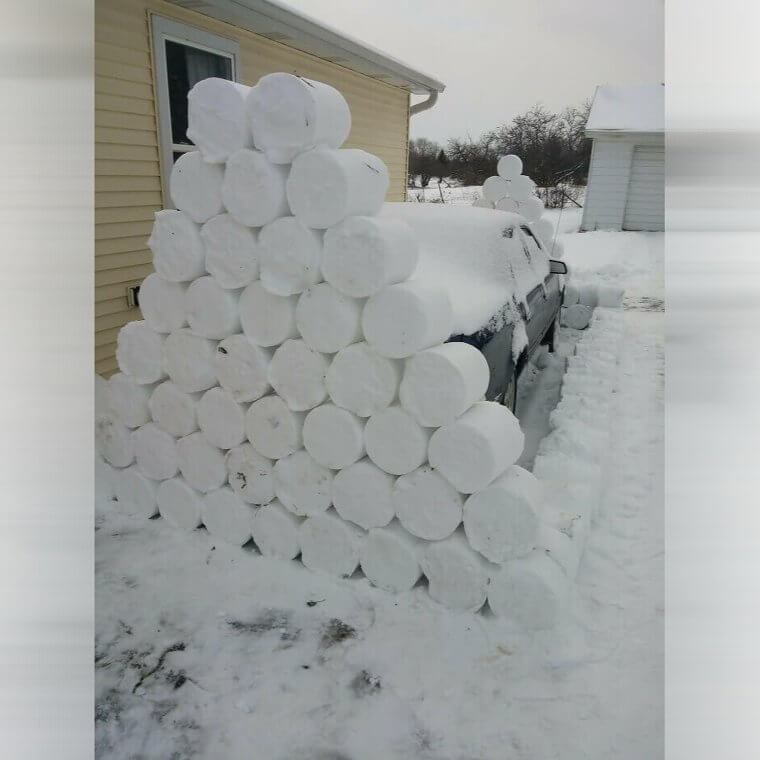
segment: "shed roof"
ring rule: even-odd
[[[336,30],[279,2],[272,0],[168,0],[175,4],[243,28],[301,51],[314,55],[352,70],[418,94],[444,91],[445,85],[426,74],[416,70],[377,49]]]
[[[664,131],[664,86],[659,84],[653,85],[614,85],[604,84],[597,87],[588,121],[586,125],[586,132],[612,132],[655,133]]]

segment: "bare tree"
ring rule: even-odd
[[[409,147],[409,174],[410,184],[413,184],[414,178],[419,177],[420,186],[424,188],[428,186],[432,178],[440,173],[441,167],[438,158],[442,150],[439,144],[423,137],[410,140]]]

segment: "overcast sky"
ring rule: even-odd
[[[447,85],[435,108],[411,118],[411,137],[425,136],[443,143],[448,137],[471,135],[475,138],[540,101],[552,110],[578,104],[592,96],[597,83],[642,84],[663,82],[663,0],[456,0],[377,0],[368,3],[355,0],[282,0],[289,5],[349,35],[374,46]]]

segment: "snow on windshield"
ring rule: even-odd
[[[515,320],[517,314],[513,300],[524,302],[527,295],[549,272],[548,256],[518,228],[525,221],[516,214],[474,207],[426,203],[385,203],[380,214],[405,219],[416,233],[420,247],[420,260],[412,279],[423,281],[432,287],[440,287],[449,294],[454,313],[454,334],[473,334],[486,325],[497,330],[504,324]]]

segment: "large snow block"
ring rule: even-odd
[[[375,351],[390,358],[406,358],[417,352],[445,341],[451,336],[452,322],[451,304],[445,291],[428,287],[413,280],[387,287],[371,297],[366,303],[362,318],[362,327],[366,340]]]
[[[307,411],[321,404],[326,398],[325,378],[329,365],[328,356],[310,349],[303,340],[289,339],[275,351],[268,369],[268,380],[271,385],[293,411]]]
[[[517,465],[513,465],[490,485],[483,490],[470,496],[465,503],[463,513],[464,531],[471,546],[491,562],[500,563],[529,553],[536,546],[536,537],[539,529],[542,498],[540,483],[532,474]]]
[[[205,161],[218,163],[226,161],[230,155],[241,149],[252,147],[252,138],[246,114],[246,100],[251,88],[234,81],[212,77],[197,82],[188,93],[188,124],[187,135],[199,149]]]
[[[496,568],[489,563],[479,554],[471,549],[463,533],[459,530],[444,540],[431,542],[426,546],[421,558],[422,569],[428,579],[430,597],[451,609],[476,612],[485,604],[488,592],[489,576]]]
[[[99,415],[95,420],[95,449],[108,463],[117,468],[128,467],[134,460],[134,448],[133,431],[119,421],[113,413]]]
[[[393,405],[376,413],[370,417],[365,428],[365,446],[370,459],[380,468],[393,475],[405,475],[420,467],[427,459],[427,451],[432,430],[419,425],[409,413],[398,405]]]
[[[296,452],[302,445],[302,431],[305,413],[292,411],[278,395],[268,395],[251,404],[246,414],[246,431],[248,439],[259,453],[272,459],[280,459]]]
[[[490,380],[490,370],[484,355],[471,345],[461,342],[450,342],[424,350],[410,357],[406,361],[403,378],[399,390],[399,397],[402,405],[424,427],[437,427],[451,423],[474,403],[483,398]]]
[[[286,560],[294,559],[301,552],[299,537],[299,528],[304,519],[293,514],[283,507],[279,501],[275,500],[255,510],[251,519],[251,528],[253,539],[263,556],[280,558]]]
[[[372,463],[367,457],[348,466],[336,473],[333,483],[333,500],[336,511],[343,519],[354,523],[366,530],[370,528],[386,526],[394,517],[393,488],[395,478]]]
[[[115,373],[108,381],[108,411],[112,412],[120,422],[130,428],[135,428],[150,421],[149,400],[158,384],[140,384],[134,378],[122,373]]]
[[[182,437],[195,432],[198,428],[196,409],[201,396],[201,392],[189,393],[183,391],[171,381],[167,380],[156,387],[151,396],[148,404],[152,419],[165,431],[176,437]]]
[[[167,209],[156,212],[152,231],[147,243],[153,254],[153,264],[157,273],[167,280],[174,282],[187,282],[205,274],[205,251],[200,232],[201,227],[186,214],[178,210]]]
[[[460,523],[462,518],[463,497],[443,476],[429,466],[422,466],[416,470],[397,479],[393,489],[393,497],[397,516],[405,529],[417,537],[431,541],[438,541],[451,535]]]
[[[409,590],[415,585],[422,575],[420,560],[423,542],[409,534],[396,520],[385,527],[370,528],[362,548],[360,562],[362,570],[373,585],[393,593],[399,593]]]
[[[519,458],[524,445],[524,435],[515,416],[505,407],[495,402],[482,401],[475,404],[452,424],[439,428],[431,437],[428,452],[429,461],[453,486],[463,493],[472,494],[486,487]]]
[[[301,294],[296,309],[296,324],[301,335],[309,347],[323,353],[334,354],[363,337],[361,329],[361,318],[363,302],[343,294],[327,283],[321,283],[307,289]]]
[[[295,314],[298,296],[278,296],[267,291],[258,280],[246,287],[241,295],[238,304],[242,331],[256,344],[265,347],[275,347],[291,338],[298,337]]]
[[[218,448],[228,450],[242,443],[245,437],[246,406],[236,401],[232,394],[220,387],[213,387],[204,393],[198,404],[197,413],[198,424],[207,441]]]
[[[260,227],[273,221],[279,217],[289,215],[289,210],[285,187],[288,171],[287,167],[279,166],[270,162],[262,152],[243,149],[231,155],[227,162],[221,192],[224,206],[233,218],[241,224],[252,227]]]
[[[305,226],[296,217],[286,216],[275,220],[262,228],[259,235],[260,278],[262,286],[273,294],[284,296],[299,294],[322,280],[320,267],[322,247],[322,233]]]
[[[229,484],[239,497],[248,503],[259,506],[271,502],[275,496],[274,489],[273,460],[263,456],[256,451],[252,444],[246,442],[229,450],[225,458]]]
[[[141,473],[150,479],[159,481],[171,478],[177,474],[179,467],[179,463],[175,438],[152,422],[144,425],[134,431],[133,436],[136,464]]]
[[[569,583],[558,563],[542,550],[536,550],[525,557],[510,561],[491,577],[488,593],[489,606],[497,616],[510,618],[526,629],[535,630],[550,628],[556,624],[567,602],[569,591]]]
[[[226,485],[204,495],[202,499],[202,520],[207,529],[212,535],[232,544],[241,546],[247,543],[251,538],[251,526],[252,508],[244,502]]]
[[[326,403],[312,409],[305,418],[302,433],[305,448],[317,462],[333,470],[339,470],[356,462],[365,455],[364,440],[364,421],[349,411],[330,403]]]
[[[340,519],[334,512],[330,512],[313,516],[306,519],[299,528],[299,540],[301,547],[301,559],[305,566],[312,570],[340,577],[349,577],[358,568],[364,535],[360,529]]]
[[[327,84],[288,73],[279,72],[263,76],[247,96],[247,113],[256,148],[265,152],[270,160],[276,163],[289,163],[300,153],[316,146],[322,145],[332,148],[339,148],[347,138],[351,128],[351,116],[347,102],[339,91]]]
[[[214,363],[217,342],[212,340],[196,335],[188,329],[182,329],[171,333],[166,339],[163,348],[165,367],[170,379],[181,390],[187,393],[192,393],[206,390],[217,384]]]
[[[156,493],[158,510],[161,516],[174,526],[190,531],[199,527],[202,523],[202,494],[191,487],[182,477],[178,476],[161,482]]]
[[[165,336],[152,330],[145,321],[134,321],[126,324],[119,332],[117,338],[116,358],[120,371],[140,384],[153,384],[163,379],[166,375],[163,356]]]
[[[241,328],[238,305],[240,290],[223,289],[212,276],[205,276],[195,280],[189,287],[185,295],[187,321],[193,333],[202,337],[219,340],[239,332]]]
[[[257,238],[255,230],[239,223],[230,214],[224,213],[213,217],[202,226],[200,233],[205,249],[205,268],[221,288],[238,289],[246,287],[259,276],[259,264]]]
[[[224,211],[222,200],[221,189],[225,170],[221,165],[205,162],[199,150],[182,154],[173,165],[169,181],[170,195],[177,209],[185,212],[193,221],[201,224]]]
[[[141,473],[135,464],[125,468],[116,470],[114,474],[114,495],[118,503],[119,510],[130,517],[146,519],[153,517],[158,512],[157,495],[158,482],[148,478]]]
[[[380,355],[365,342],[357,342],[342,349],[334,356],[326,376],[326,387],[333,402],[361,417],[368,417],[379,412],[389,406],[395,400],[403,366],[400,362]]]
[[[302,153],[294,159],[287,182],[287,198],[293,214],[308,227],[324,229],[337,224],[349,216],[374,215],[381,209],[389,183],[388,167],[377,157],[359,149],[328,150],[318,149]]]
[[[187,325],[185,310],[185,293],[188,287],[187,283],[172,282],[161,277],[158,273],[154,272],[147,276],[140,285],[139,296],[140,308],[144,320],[151,329],[159,333],[169,333]]]
[[[322,263],[322,272],[326,280],[340,292],[358,298],[371,296],[386,286],[407,280],[415,270],[419,257],[417,241],[409,225],[404,221],[399,219],[365,216],[351,216],[325,233]]]
[[[327,468],[315,461],[307,451],[300,450],[278,460],[274,467],[274,483],[275,493],[280,502],[293,513],[299,516],[312,516],[328,509],[332,503],[332,491],[333,473]]]
[[[226,482],[227,474],[224,458],[224,452],[207,441],[201,432],[196,432],[177,440],[177,452],[180,471],[187,483],[200,492],[207,493],[220,487]]]

